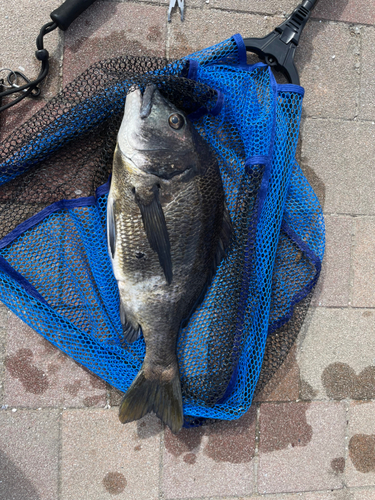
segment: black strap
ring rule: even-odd
[[[5,104],[0,107],[0,112],[13,106],[28,96],[33,95],[34,97],[40,93],[38,86],[39,83],[47,76],[49,68],[49,60],[48,62],[49,55],[48,51],[44,49],[43,40],[44,36],[57,28],[57,24],[54,22],[49,22],[42,27],[36,41],[37,49],[35,53],[36,57],[40,60],[42,64],[40,72],[38,76],[35,80],[30,81],[26,76],[19,72],[11,72],[8,76],[8,82],[12,87],[0,92],[0,100],[7,96],[18,93],[20,93],[19,97]],[[15,86],[15,82],[12,81],[13,75],[20,76],[26,83],[20,86]]]
[[[4,88],[4,80],[2,79],[0,79],[0,108],[1,106],[2,100],[1,93],[3,92]]]
[[[52,21],[44,25],[41,29],[36,41],[37,49],[35,53],[36,58],[41,61],[41,68],[38,77],[34,80],[30,80],[23,74],[18,71],[10,71],[7,78],[9,86],[6,90],[4,85],[0,85],[0,112],[13,106],[22,100],[26,97],[36,97],[41,93],[38,84],[47,76],[49,69],[49,52],[44,48],[43,41],[44,36],[54,30],[58,27],[65,31],[71,23],[86,9],[96,0],[66,0],[60,7],[51,13]],[[1,105],[3,98],[18,93],[19,95],[17,98],[8,102],[7,104]],[[17,85],[18,78],[26,82],[22,85]]]

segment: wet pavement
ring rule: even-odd
[[[122,427],[117,418],[118,393],[49,344],[4,307],[0,305],[0,500],[143,500],[198,500],[270,498],[289,500],[375,500],[375,177],[372,170],[375,156],[375,0],[321,0],[303,34],[296,61],[306,91],[298,158],[324,209],[327,233],[327,246],[322,275],[297,342],[284,363],[246,415],[236,422],[219,422],[173,436],[153,415]],[[178,57],[219,42],[238,32],[245,36],[265,36],[296,6],[295,0],[186,0],[186,21],[181,23],[177,11],[167,24],[167,0],[139,1],[97,1],[65,33],[56,31],[44,39],[51,56],[51,71],[40,101],[26,101],[2,116],[0,135],[2,139],[36,111],[53,95],[93,62],[123,54]],[[20,68],[31,78],[39,69],[34,57],[34,40],[42,24],[49,22],[49,13],[60,4],[56,0],[19,0],[18,4],[0,1],[0,30],[3,34],[0,67]]]

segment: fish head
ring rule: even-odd
[[[131,165],[147,174],[152,174],[164,179],[170,179],[187,171],[196,174],[200,174],[203,167],[199,157],[199,137],[186,115],[162,95],[155,85],[148,85],[143,93],[138,88],[129,93],[126,99],[124,117],[118,135],[118,148]]]

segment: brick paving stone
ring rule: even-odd
[[[358,490],[354,490],[352,491],[352,495],[353,495],[351,500],[375,500],[375,489],[367,490],[369,489],[362,489]]]
[[[375,370],[375,314],[372,310],[360,309],[333,309],[317,308],[311,315],[301,332],[297,354],[297,361],[300,368],[301,384],[309,387],[313,398],[322,399],[328,398],[337,400],[349,398],[358,399],[375,398],[375,386],[374,382]],[[307,397],[301,394],[302,399]]]
[[[344,21],[361,24],[375,24],[375,0],[369,0],[366,2],[359,2],[355,0],[348,0],[344,1],[340,0],[332,0],[329,2],[320,2],[318,4],[313,12],[313,17],[321,18],[340,21]]]
[[[200,428],[188,429],[182,429],[179,434],[173,435],[167,428],[165,432],[165,444],[163,470],[163,493],[166,499],[193,498],[223,496],[250,495],[253,490],[253,459],[255,452],[255,436],[256,410],[253,408],[237,421],[227,422],[217,422]]]
[[[349,410],[348,443],[349,455],[346,472],[347,484],[349,487],[362,486],[374,486],[375,482],[375,402],[362,402],[351,402]]]
[[[265,403],[261,405],[260,416],[260,430],[258,480],[258,493],[274,493],[332,489],[339,489],[343,487],[343,472],[345,465],[345,408],[343,404],[330,402],[324,403],[285,403],[279,404]]]
[[[206,2],[205,0],[189,0],[184,2],[185,6],[185,16],[187,11],[191,8],[202,8],[203,4],[204,6]],[[181,22],[180,19],[180,12],[179,8],[175,8],[172,12],[171,22]],[[169,4],[170,0],[160,0],[160,5],[169,7]],[[146,0],[141,0],[144,1],[148,1]]]
[[[201,8],[205,1],[206,0],[188,0],[188,2],[185,2],[185,11],[186,13],[186,9],[195,8]],[[169,4],[170,0],[137,0],[136,1],[140,2],[155,3],[153,4],[169,7]],[[172,12],[172,21],[170,22],[174,22],[174,19],[179,20],[179,12],[180,12],[178,8],[175,8]],[[129,3],[134,1],[132,0],[120,0],[122,1],[129,2]],[[116,1],[118,0],[114,0],[112,1]]]
[[[356,307],[375,307],[375,264],[373,259],[375,248],[375,218],[371,217],[367,218],[355,218],[355,244],[353,264],[354,275],[353,288],[353,299],[352,304]]]
[[[276,372],[261,392],[254,400],[254,402],[277,401],[296,401],[299,397],[299,388],[300,374],[298,365],[296,361],[296,346],[293,346],[289,352],[285,360],[281,366]]]
[[[253,498],[265,498],[270,500],[274,499],[275,500],[353,500],[352,493],[346,489],[331,491],[321,491],[307,492],[288,494],[278,494],[262,495],[259,497],[250,497]],[[240,500],[247,500],[246,498]]]
[[[61,500],[83,499],[96,500],[104,500],[114,498],[121,500],[157,500],[159,496],[160,433],[161,429],[160,422],[156,417],[148,415],[142,420],[122,425],[118,419],[117,410],[90,410],[68,410],[63,412],[62,441],[61,488]]]
[[[56,500],[58,496],[58,456],[59,414],[57,410],[47,411],[32,411],[26,410],[14,412],[9,410],[0,412],[0,499],[5,500]]]
[[[357,107],[357,97],[359,93],[359,62],[360,40],[357,36],[352,36],[351,28],[343,24],[336,24],[325,22],[320,22],[312,20],[305,27],[296,55],[295,62],[300,75],[301,85],[305,88],[304,107],[304,113],[308,116],[336,118],[355,118]]]
[[[159,5],[164,3],[167,5],[169,4],[169,0],[138,0],[138,2],[142,2],[153,3],[157,5]],[[134,3],[134,1],[132,0],[120,0],[121,1],[126,3],[126,2],[130,3]],[[116,2],[119,0],[114,0],[112,0]]]
[[[296,6],[295,0],[269,0],[265,3],[264,0],[209,0],[209,7],[214,8],[233,10],[237,10],[245,12],[257,13],[274,15],[275,14],[290,14]]]
[[[270,500],[372,500],[374,499],[372,491],[366,489],[354,490],[350,490],[345,488],[345,489],[333,491],[324,491],[304,492],[288,494],[284,494],[280,493],[276,494],[256,495],[249,497],[236,497],[236,500],[252,500],[264,498]],[[234,500],[235,497],[221,498],[211,498],[208,500]],[[201,499],[188,499],[191,500],[203,500]]]
[[[304,123],[302,134],[302,154],[303,164],[309,166],[325,187],[324,200],[320,192],[320,200],[326,213],[336,213],[358,215],[375,215],[375,176],[368,174],[372,171],[375,154],[375,126],[370,122],[361,122],[311,119],[307,119]],[[307,177],[311,181],[311,176],[305,168]]]
[[[312,300],[312,305],[333,307],[348,306],[350,299],[350,285],[351,255],[353,220],[349,217],[328,216],[325,216],[326,238],[326,245],[321,274]]]
[[[375,121],[375,82],[374,78],[375,68],[375,59],[373,56],[375,40],[375,32],[374,28],[366,27],[368,28],[362,28],[362,56],[361,79],[361,89],[359,111],[359,118],[364,119]]]
[[[61,4],[60,0],[46,0],[42,2],[38,0],[29,0],[25,2],[1,2],[0,7],[0,28],[2,35],[2,49],[0,55],[0,68],[8,68],[20,71],[25,74],[28,78],[33,79],[38,76],[41,65],[35,56],[36,44],[36,39],[42,26],[51,21],[49,14]],[[60,88],[59,70],[61,55],[60,30],[56,30],[44,37],[44,45],[50,54],[50,68],[48,77],[43,86],[43,97],[52,97]]]
[[[124,393],[121,391],[115,388],[116,387],[109,386],[109,402],[110,406],[119,406],[123,397]]]
[[[203,14],[198,10],[191,10],[187,12],[185,23],[172,23],[170,27],[169,48],[169,58],[176,58],[185,56],[193,52],[210,46],[225,40],[237,33],[241,33],[243,37],[258,36],[264,36],[271,30],[269,20],[263,16],[235,13],[230,13],[223,11],[213,10]]]
[[[94,62],[123,55],[152,56],[165,57],[166,27],[166,9],[162,7],[140,4],[109,2],[99,2],[95,3],[74,22],[66,33],[65,40],[63,75],[64,85],[72,80]]]
[[[249,497],[210,497],[206,500],[258,500],[262,498],[270,500],[354,500],[351,492],[347,490],[338,490],[336,491],[322,491],[301,493],[285,494],[281,494],[279,493],[275,495],[274,494],[264,495],[255,494]],[[204,500],[201,498],[192,498],[188,500]],[[372,500],[372,497],[369,497],[369,500]]]
[[[0,407],[3,403],[4,387],[4,374],[5,376],[4,367],[4,363],[6,346],[7,326],[7,316],[8,312],[6,307],[0,302]]]
[[[106,406],[106,386],[104,382],[84,368],[79,365],[16,317],[13,313],[9,313],[7,348],[5,362],[5,389],[4,402],[10,406],[23,407],[70,406],[76,407],[95,406]]]

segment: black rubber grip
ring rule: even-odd
[[[85,10],[92,4],[93,4],[95,0],[66,0],[64,3],[50,14],[51,19],[54,21],[61,30],[65,31],[76,18]]]

